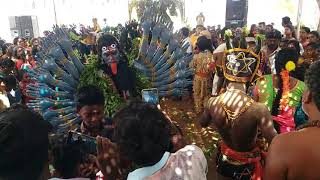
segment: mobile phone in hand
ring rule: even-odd
[[[141,91],[142,97],[142,101],[148,103],[152,104],[153,105],[158,105],[159,103],[159,98],[158,89],[156,88],[151,88],[149,89],[144,89]]]
[[[75,143],[80,145],[81,149],[86,153],[91,154],[97,154],[96,149],[97,145],[96,138],[83,134],[79,132],[73,131],[69,131],[68,134],[67,143],[70,144],[75,144]]]

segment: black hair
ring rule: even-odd
[[[280,74],[283,69],[285,69],[285,66],[288,61],[293,61],[296,65],[299,57],[299,56],[297,52],[293,49],[289,48],[285,48],[285,49],[280,50],[277,54],[275,58],[275,64],[276,74],[278,81],[278,91],[275,99],[273,102],[272,110],[271,112],[274,116],[279,114],[279,110],[280,102],[282,96],[283,90],[283,79],[282,79]]]
[[[13,40],[13,45],[17,46],[16,45],[18,44],[18,41],[19,37],[15,37]]]
[[[317,31],[311,31],[310,34],[312,34],[318,38],[320,37],[319,32]]]
[[[212,54],[213,50],[212,44],[211,40],[206,38],[206,36],[202,36],[198,37],[196,44],[200,52],[207,50],[209,50]]]
[[[302,26],[301,29],[303,29],[306,33],[310,33],[310,28],[305,26]]]
[[[6,54],[8,50],[9,46],[13,45],[10,43],[5,43],[1,46],[3,54]]]
[[[5,58],[0,64],[1,67],[4,68],[8,68],[6,69],[10,68],[14,68],[15,66],[14,60],[13,62],[10,58]]]
[[[74,178],[79,176],[79,167],[84,155],[80,148],[79,144],[73,143],[75,144],[59,143],[55,143],[52,148],[53,166],[60,176],[64,179]]]
[[[315,61],[317,62],[312,63],[308,70],[306,71],[305,76],[305,83],[306,85],[309,89],[312,95],[312,98],[316,105],[318,110],[320,111],[320,90],[319,92],[320,87],[320,83],[319,79],[320,73],[320,61]]]
[[[25,106],[17,104],[0,112],[0,160],[0,179],[11,179],[9,180],[27,179],[34,180],[39,179],[44,170],[45,164],[48,163],[48,146],[49,142],[48,137],[51,127],[49,123],[43,119],[41,115],[32,111]]]
[[[13,75],[9,75],[5,77],[3,83],[4,81],[5,86],[6,84],[7,91],[11,91],[13,89],[15,90],[17,87],[17,81],[15,76]]]
[[[91,85],[85,85],[87,86],[80,87],[77,93],[77,110],[79,110],[84,106],[89,105],[87,106],[94,105],[100,105],[104,106],[105,102],[105,98],[103,93],[101,89],[100,90],[97,86]]]
[[[162,157],[165,152],[170,148],[170,126],[169,121],[165,115],[155,106],[138,101],[134,101],[114,115],[114,122],[116,122],[115,129],[115,140],[119,148],[121,154],[136,165],[139,166],[148,166],[153,165],[159,161]]]
[[[288,24],[283,27],[288,28],[292,31],[293,34],[294,30],[294,27],[292,25]]]
[[[184,37],[188,37],[190,32],[189,33],[189,29],[186,27],[182,27],[184,28],[180,28],[182,29],[180,30],[182,34]]]
[[[287,24],[291,24],[291,20],[290,17],[286,16],[282,18],[282,23]]]
[[[23,51],[22,57],[19,57],[18,52],[19,48],[25,49],[23,47],[19,46],[15,46],[13,49],[13,57],[17,59],[20,58],[23,58],[24,61],[24,53]]]
[[[8,45],[7,51],[7,55],[11,58],[13,55],[13,51],[15,46],[14,45],[10,45],[9,47]]]
[[[2,39],[0,39],[0,47],[2,47],[5,43],[6,42]]]
[[[282,37],[281,32],[275,29],[272,31],[267,33],[266,35],[266,39],[276,39],[280,40]]]

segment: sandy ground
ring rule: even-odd
[[[195,144],[201,148],[206,156],[208,163],[209,168],[207,176],[209,180],[215,179],[216,174],[215,167],[215,160],[214,162],[215,156],[216,144],[219,137],[218,133],[213,130],[215,129],[209,128],[201,128],[198,122],[198,119],[201,115],[194,112],[193,101],[191,97],[183,97],[182,100],[178,100],[171,98],[163,98],[160,103],[161,107],[169,116],[172,120],[177,122],[182,130],[186,138],[188,143]]]

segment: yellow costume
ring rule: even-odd
[[[199,36],[197,35],[195,34],[197,33],[195,33],[191,35],[190,38],[191,44],[193,48],[194,49],[195,49],[197,40]]]
[[[204,105],[207,101],[210,96],[210,89],[209,91],[211,81],[210,76],[212,71],[210,69],[210,65],[212,62],[212,54],[210,51],[206,50],[207,51],[200,52],[199,54],[195,54],[192,61],[191,60],[190,67],[195,69],[195,73],[193,83],[193,91],[195,107],[196,112],[199,113],[203,111]]]

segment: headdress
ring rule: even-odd
[[[257,40],[255,49],[249,49],[245,38],[246,38],[247,31],[243,30],[242,34],[236,34],[231,40],[232,34],[231,30],[227,30],[225,34],[226,44],[227,49],[225,52],[225,57],[222,62],[224,77],[230,81],[243,83],[252,82],[254,78],[257,73],[260,63],[260,58],[259,54],[261,49],[262,37],[258,35],[256,39]]]

